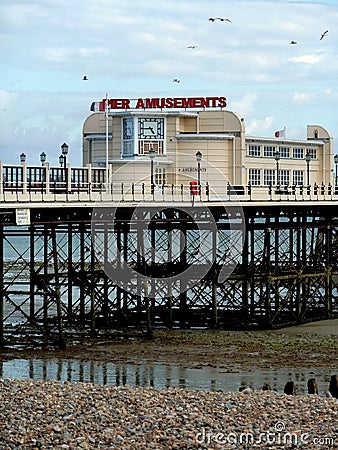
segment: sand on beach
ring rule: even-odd
[[[238,369],[253,368],[269,368],[274,369],[282,367],[337,367],[338,372],[338,319],[332,319],[279,329],[269,330],[236,331],[222,330],[190,330],[168,329],[154,330],[153,340],[148,340],[142,332],[137,330],[124,330],[109,334],[104,334],[95,338],[76,339],[76,341],[68,340],[67,350],[60,350],[56,347],[45,349],[28,347],[20,350],[5,348],[0,351],[0,357],[4,360],[23,357],[34,357],[50,359],[56,357],[128,364],[161,363],[187,367],[194,365],[221,367],[230,370],[234,365]]]

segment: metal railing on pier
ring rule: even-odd
[[[213,185],[208,183],[199,183],[188,180],[182,184],[152,184],[150,180],[145,179],[144,182],[132,183],[125,182],[121,183],[106,181],[106,168],[89,166],[83,167],[51,167],[47,164],[40,166],[28,166],[24,163],[16,166],[4,165],[0,160],[0,205],[8,203],[49,202],[93,202],[102,201],[125,202],[165,202],[169,203],[190,202],[217,202],[230,201],[253,202],[284,201],[331,201],[338,200],[338,186],[320,184],[304,185],[232,185],[228,183]]]
[[[152,186],[148,183],[110,183],[107,188],[106,183],[88,182],[71,182],[68,187],[65,183],[59,181],[49,182],[2,182],[0,192],[0,203],[57,202],[103,202],[107,201],[120,202],[164,202],[168,203],[195,202],[249,202],[290,201],[298,202],[307,201],[338,201],[338,188],[331,185],[317,184],[307,186],[303,185],[263,186],[237,186],[225,185],[224,189],[219,187],[215,188],[207,183],[193,189],[188,183],[179,185],[169,184]]]

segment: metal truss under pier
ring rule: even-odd
[[[52,340],[64,345],[68,333],[97,333],[101,331],[132,327],[149,332],[155,327],[206,327],[230,329],[279,327],[338,316],[338,221],[335,204],[285,204],[271,203],[218,206],[155,207],[155,205],[106,207],[31,207],[29,226],[16,226],[15,209],[2,209],[0,217],[0,282],[0,345],[15,344],[28,333],[38,339]]]

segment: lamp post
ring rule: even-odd
[[[64,142],[61,146],[61,150],[63,157],[64,166],[65,172],[65,178],[66,192],[68,192],[68,178],[67,161],[67,156],[69,148],[69,146],[65,143]]]
[[[45,152],[42,152],[40,155],[40,161],[42,165],[44,164],[46,160],[46,156],[47,156]]]
[[[310,164],[311,156],[308,150],[306,153],[306,154],[305,158],[307,166],[307,185],[309,188],[310,184]]]
[[[43,168],[40,172],[41,175],[40,176],[41,186],[43,186],[46,181],[46,172]],[[40,155],[40,161],[42,165],[43,167],[46,161],[46,158],[47,156],[45,152],[42,152]]]
[[[64,156],[64,167],[66,167],[67,156],[69,148],[69,146],[65,143],[63,143],[61,147],[61,151],[63,156]]]
[[[274,157],[276,162],[276,184],[278,187],[280,183],[279,172],[279,165],[280,155],[279,151],[277,151],[274,153]]]
[[[337,189],[338,183],[338,154],[335,154],[334,156],[335,172],[335,190]]]
[[[65,159],[63,155],[61,154],[60,153],[59,159],[59,163],[62,168],[66,167],[65,166]]]
[[[149,150],[149,155],[151,163],[151,195],[154,196],[154,165],[155,151],[153,147],[152,146]]]
[[[200,171],[200,163],[202,159],[202,153],[199,151],[197,151],[195,155],[197,163],[197,167],[198,185],[198,190],[200,196],[201,194],[201,188]]]
[[[25,163],[26,161],[26,155],[25,153],[21,153],[20,156],[20,161],[21,163]]]

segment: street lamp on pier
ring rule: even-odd
[[[276,185],[279,186],[280,182],[279,171],[279,167],[280,155],[279,151],[276,151],[274,154],[274,158],[276,162]]]
[[[334,156],[335,172],[335,191],[337,191],[338,185],[338,154],[335,154]]]
[[[66,169],[67,160],[67,156],[69,148],[69,146],[65,143],[63,143],[61,147],[61,151],[64,158],[64,166]]]
[[[202,158],[202,153],[199,151],[197,151],[195,155],[197,163],[197,167],[198,183],[198,191],[200,196],[201,194],[201,186],[200,173],[200,169],[201,169],[200,165]]]
[[[151,163],[151,195],[154,196],[154,165],[155,151],[153,147],[152,146],[149,150],[149,156]]]
[[[26,155],[25,153],[21,153],[20,156],[20,161],[21,163],[25,163],[26,161]]]
[[[307,183],[308,189],[310,186],[310,166],[311,156],[309,151],[307,151],[306,154],[305,158],[307,166]]]
[[[45,152],[42,152],[40,155],[40,161],[42,165],[45,163],[46,159],[47,156]]]
[[[61,154],[60,153],[59,159],[59,163],[62,168],[65,168],[65,157]]]
[[[61,146],[61,149],[62,155],[59,156],[63,156],[63,166],[65,170],[65,180],[66,190],[68,193],[68,179],[67,160],[67,156],[69,148],[69,146],[65,143],[64,142]]]

